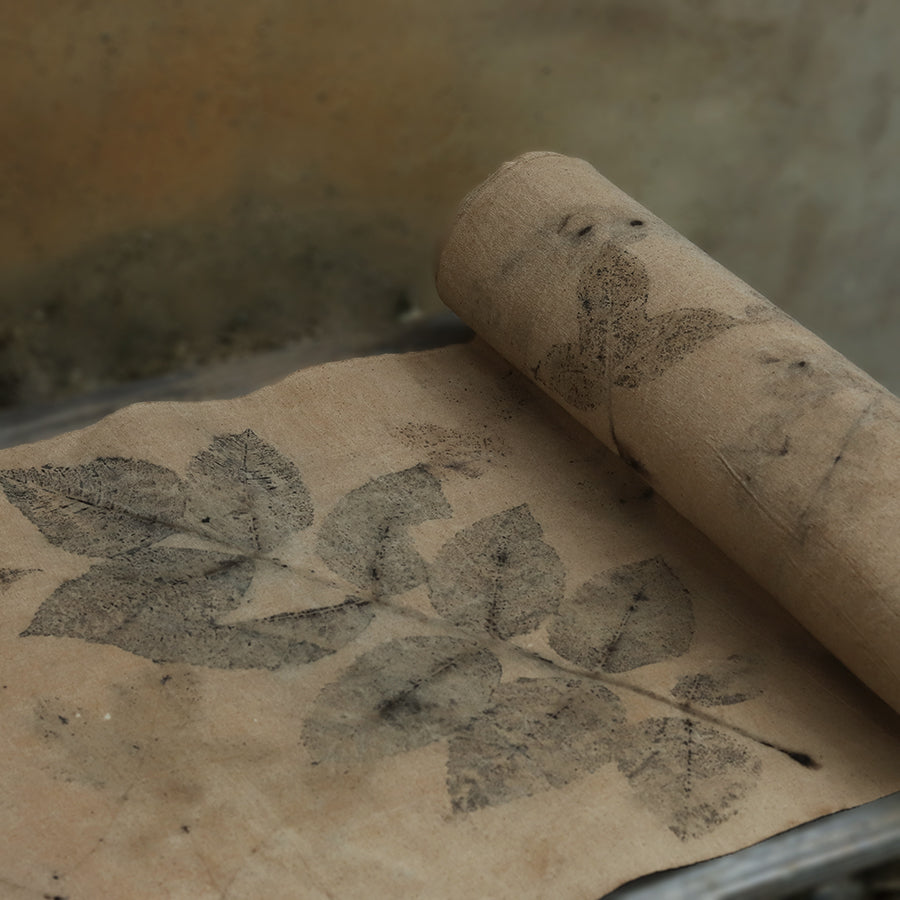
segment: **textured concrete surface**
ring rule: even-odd
[[[0,406],[29,404],[300,339],[383,332],[439,304],[431,285],[432,244],[459,197],[504,159],[537,147],[580,155],[895,390],[900,389],[900,305],[896,300],[900,141],[900,5],[892,0],[477,0],[445,4],[401,0],[325,2],[206,0],[52,0],[39,4],[5,4],[0,43]]]

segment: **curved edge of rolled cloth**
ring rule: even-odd
[[[538,158],[545,157],[558,157],[564,159],[568,158],[555,151],[530,151],[510,160],[504,162],[484,181],[477,185],[468,192],[458,204],[449,222],[439,234],[435,242],[432,257],[432,269],[436,284],[440,281],[442,259],[451,236],[458,224],[467,214],[471,206],[477,203],[480,196],[489,192],[494,182],[502,179],[509,171]]]
[[[611,448],[635,467],[665,499],[773,594],[819,640],[897,711],[900,705],[900,400],[599,174],[588,162],[545,151],[524,155],[504,165],[465,198],[441,248],[435,275],[440,296],[467,324]]]

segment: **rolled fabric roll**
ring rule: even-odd
[[[437,284],[442,299],[473,329],[645,477],[654,488],[782,602],[801,623],[887,702],[900,712],[900,400],[603,177],[585,161],[543,151],[508,162],[464,200],[438,257]]]

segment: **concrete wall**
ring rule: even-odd
[[[892,0],[373,0],[50,0],[33,4],[6,1],[0,29],[0,405],[30,402],[308,335],[382,330],[418,309],[437,309],[429,272],[433,241],[459,197],[504,159],[528,149],[547,148],[579,155],[896,390],[900,387],[900,253],[900,113],[900,4]]]

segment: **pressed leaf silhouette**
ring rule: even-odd
[[[662,375],[666,370],[710,339],[744,321],[711,309],[699,308],[682,308],[650,316],[647,310],[651,282],[645,266],[638,257],[613,243],[605,243],[598,255],[582,275],[578,287],[577,337],[575,341],[553,345],[536,369],[536,378],[574,407],[584,410],[591,409],[603,402],[609,386],[632,388]]]
[[[270,635],[274,638],[290,638],[291,643],[302,642],[310,645],[310,661],[342,648],[357,637],[374,619],[375,613],[372,601],[350,596],[340,605],[310,608],[305,610],[281,613],[268,617],[240,623],[251,625],[254,631],[262,635]]]
[[[624,708],[615,694],[599,684],[569,678],[520,679],[497,687],[487,710],[451,738],[449,748],[448,787],[454,812],[468,812],[531,795],[543,790],[562,787],[595,771],[612,760],[619,729],[625,719]]]
[[[763,692],[759,686],[753,683],[755,664],[753,660],[737,655],[732,655],[720,664],[711,667],[705,672],[680,676],[671,692],[672,696],[693,706],[708,708],[742,703],[760,696]]]
[[[565,570],[556,551],[542,540],[542,529],[525,504],[482,519],[459,532],[443,546],[429,571],[429,586],[432,605],[441,615],[455,624],[472,629],[483,630],[498,638],[504,639],[531,631],[549,614],[555,611],[563,592]]]
[[[191,528],[208,537],[248,552],[269,553],[288,538],[313,523],[313,509],[309,494],[296,466],[251,431],[246,429],[243,433],[217,436],[209,448],[196,456],[189,465],[189,488],[186,517]]]
[[[252,562],[209,551],[157,548],[139,550],[93,566],[82,576],[63,583],[41,606],[23,635],[55,635],[113,644],[154,659],[171,659],[174,648],[192,639],[190,621],[198,629],[209,630],[204,624],[209,617],[232,610],[249,586],[253,571]],[[189,594],[185,597],[179,587],[187,587]]]
[[[43,602],[23,636],[71,637],[106,644],[155,660],[225,668],[269,668],[311,662],[351,642],[374,618],[370,603],[352,597],[342,604],[234,622],[221,620],[239,610],[258,565],[272,563],[263,555],[311,524],[313,512],[309,494],[295,465],[249,430],[240,434],[220,435],[190,462],[186,481],[168,469],[142,460],[103,458],[78,466],[0,472],[0,484],[11,501],[55,544],[70,551],[106,560],[95,564],[83,575],[62,584]],[[182,532],[195,538],[198,534],[228,548],[230,552],[159,546],[159,541]]]
[[[0,590],[14,583],[24,576],[38,570],[32,569],[0,568]]]
[[[318,536],[318,553],[331,569],[359,588],[368,590],[380,597],[387,597],[404,592],[424,582],[426,575],[425,565],[408,532],[409,527],[433,519],[450,517],[451,511],[438,480],[421,464],[408,469],[374,478],[349,493],[339,501],[325,519]]]
[[[502,445],[497,437],[488,433],[486,425],[482,431],[462,431],[434,423],[410,422],[396,430],[397,436],[408,446],[422,451],[430,467],[457,473],[468,478],[479,478],[496,457],[503,455]]]
[[[487,705],[500,679],[501,667],[495,656],[475,642],[449,637],[418,636],[388,641],[360,656],[340,677],[322,690],[306,723],[303,738],[315,762],[343,763],[378,758],[411,750],[448,737],[473,720]]]
[[[96,557],[110,556],[157,542],[177,531],[185,505],[184,483],[172,470],[146,461],[113,457],[96,459],[86,464],[70,467],[47,466],[23,470],[10,470],[0,473],[0,483],[6,495],[42,533],[51,543],[73,553]]]
[[[526,504],[500,511],[457,531],[426,567],[409,530],[428,520],[452,515],[438,479],[423,464],[374,478],[339,499],[320,527],[315,547],[328,566],[361,590],[338,605],[241,618],[258,567],[282,565],[270,554],[313,524],[313,504],[297,466],[250,430],[237,434],[219,435],[188,463],[186,477],[144,460],[100,458],[78,466],[55,466],[0,472],[0,484],[11,502],[57,547],[91,558],[87,572],[60,585],[39,607],[23,636],[53,636],[110,645],[152,660],[221,668],[267,668],[310,663],[351,644],[372,622],[380,600],[428,582],[431,603],[441,618],[469,633],[465,637],[420,635],[388,640],[362,654],[321,690],[304,723],[302,738],[314,763],[343,767],[447,741],[447,791],[454,812],[469,813],[570,784],[615,761],[635,792],[682,840],[702,835],[736,813],[760,766],[756,756],[726,732],[686,717],[654,718],[629,725],[621,698],[589,676],[521,678],[503,683],[499,658],[471,634],[503,640],[533,631],[549,618],[548,640],[560,657],[593,671],[623,672],[687,652],[694,630],[690,595],[661,557],[646,559],[606,571],[564,599],[564,566]],[[671,694],[686,705],[712,707],[738,703],[758,694],[747,682],[748,661],[733,656],[718,666],[679,678]],[[0,588],[34,570],[1,569]],[[193,546],[177,546],[181,534]]]
[[[573,596],[562,602],[549,628],[549,642],[560,656],[583,667],[613,673],[623,672],[681,655],[689,649],[694,627],[692,607],[689,593],[661,557],[654,557],[607,571],[582,585]]]
[[[85,574],[62,584],[41,606],[23,636],[41,635],[78,638],[97,643],[106,643],[158,662],[179,662],[219,668],[270,668],[314,661],[354,638],[373,617],[367,603],[352,602],[346,605],[224,624],[218,620],[238,608],[253,576],[254,560],[205,550],[154,547],[142,549],[91,567]]]
[[[682,840],[703,836],[738,813],[740,803],[754,787],[761,768],[759,758],[748,749],[744,742],[715,727],[684,717],[647,718],[636,725],[617,748],[618,768],[626,777],[642,804],[664,819],[669,829]]]

